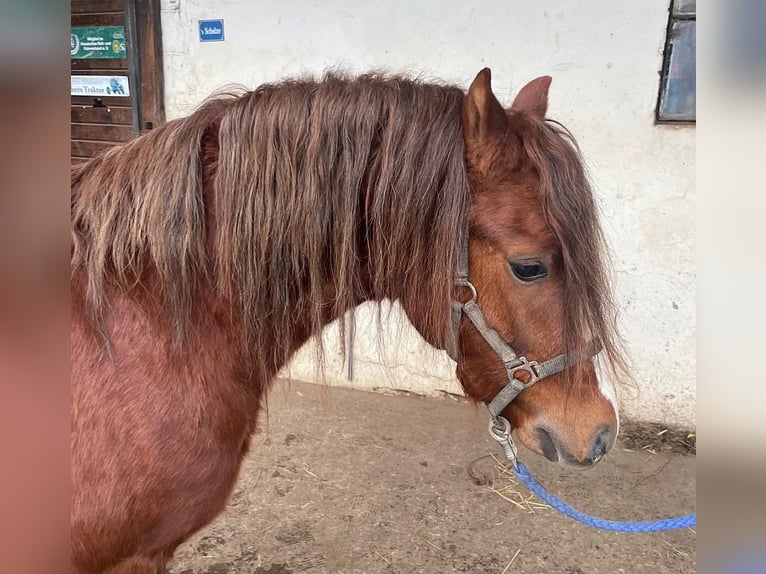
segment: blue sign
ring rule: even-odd
[[[223,19],[217,19],[213,20],[199,20],[199,38],[200,42],[215,42],[224,41],[224,23]]]

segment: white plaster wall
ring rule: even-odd
[[[639,2],[494,0],[462,2],[391,0],[387,2],[268,0],[162,0],[166,108],[169,118],[187,114],[210,92],[235,83],[250,87],[282,77],[340,67],[355,72],[378,68],[436,78],[467,86],[481,67],[492,67],[494,91],[506,105],[525,82],[544,73],[553,76],[548,115],[565,123],[576,135],[588,163],[614,255],[616,287],[624,333],[640,391],[622,394],[624,416],[695,427],[695,132],[694,127],[655,126],[653,122],[669,0],[643,0]],[[423,393],[460,392],[451,362],[442,354],[426,348],[415,331],[406,325],[387,334],[385,344],[377,344],[374,314],[365,306],[357,314],[357,336],[354,348],[354,379],[349,384],[341,358],[330,350],[325,373],[330,384],[407,389]],[[198,19],[224,18],[226,42],[200,44],[197,34]],[[285,372],[303,380],[314,378],[313,352],[305,348]],[[337,333],[329,328],[326,335],[329,348],[336,347]]]

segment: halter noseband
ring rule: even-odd
[[[504,387],[487,405],[490,417],[489,430],[490,435],[503,446],[506,456],[516,466],[516,450],[510,435],[511,428],[508,420],[501,416],[502,411],[524,390],[546,377],[558,373],[579,362],[593,357],[601,351],[602,345],[598,338],[592,339],[585,349],[566,354],[561,354],[541,363],[517,354],[512,347],[505,342],[496,331],[487,325],[482,311],[477,302],[477,290],[468,277],[468,236],[467,231],[462,234],[456,275],[454,285],[468,288],[471,292],[471,299],[465,303],[455,300],[451,301],[455,348],[447,349],[447,354],[457,362],[458,331],[462,315],[465,314],[487,343],[500,358],[506,370],[508,382]],[[522,371],[528,375],[528,381],[524,382],[516,377],[516,373]]]

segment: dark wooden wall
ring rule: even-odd
[[[71,0],[71,26],[126,26],[127,57],[122,59],[71,59],[71,75],[121,75],[130,77],[130,97],[109,97],[71,96],[71,155],[73,163],[85,160],[114,145],[128,141],[143,132],[161,124],[164,120],[162,58],[159,0]]]

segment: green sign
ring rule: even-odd
[[[70,43],[71,53],[71,59],[114,59],[127,58],[126,49],[125,28],[121,26],[105,26],[103,27],[76,27],[71,29]]]

